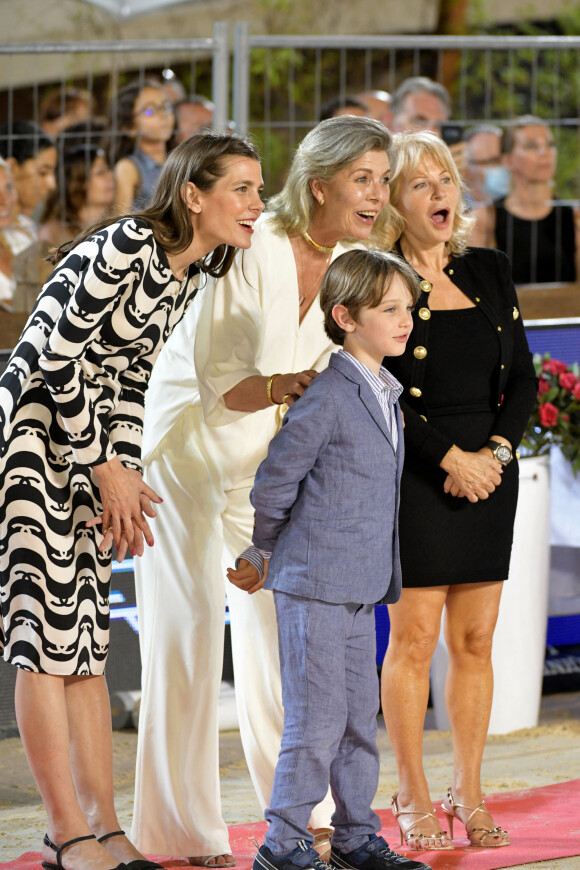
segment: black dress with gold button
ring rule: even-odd
[[[430,310],[429,301],[430,283],[421,281],[422,293],[414,312],[414,327],[404,355],[385,359],[385,364],[405,387],[400,403],[405,415],[405,463],[401,485],[400,538],[403,586],[416,587],[503,580],[507,579],[518,490],[518,468],[516,459],[504,469],[501,483],[488,499],[476,503],[444,493],[443,486],[446,475],[439,464],[453,443],[467,451],[478,451],[494,434],[509,439],[515,450],[523,435],[536,398],[536,379],[507,258],[497,250],[471,249],[461,257],[454,257],[444,271],[475,305],[457,310]]]

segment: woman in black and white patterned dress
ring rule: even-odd
[[[135,556],[154,541],[146,519],[162,499],[141,480],[140,449],[144,394],[155,358],[197,292],[195,275],[206,272],[220,277],[228,271],[237,248],[250,247],[253,223],[262,211],[260,165],[254,146],[238,137],[207,133],[189,139],[173,151],[163,169],[151,206],[139,213],[100,225],[56,254],[57,266],[45,286],[0,381],[0,642],[5,660],[17,666],[16,711],[23,744],[48,815],[48,832],[42,849],[45,867],[65,866],[66,870],[107,870],[120,861],[138,870],[149,865],[119,830],[113,802],[111,719],[104,673],[108,649],[111,546],[114,540],[119,560],[129,548]]]

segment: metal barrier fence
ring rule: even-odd
[[[43,86],[63,91],[71,84],[84,89],[97,101],[97,112],[107,110],[103,100],[111,101],[123,80],[144,80],[151,71],[177,64],[188,67],[188,92],[197,92],[198,67],[201,62],[211,58],[211,92],[214,105],[214,126],[219,130],[225,130],[228,122],[229,92],[229,24],[222,22],[214,24],[213,38],[161,40],[104,41],[53,43],[16,43],[0,44],[0,81],[2,85],[0,96],[0,112],[3,121],[11,124],[16,117],[39,122],[39,95]],[[23,114],[23,103],[29,110]]]
[[[580,37],[462,36],[278,36],[251,35],[248,22],[236,22],[234,27],[232,76],[230,81],[229,24],[217,22],[211,39],[111,42],[43,43],[0,44],[0,121],[11,123],[15,117],[39,121],[39,103],[43,88],[64,89],[72,83],[87,90],[105,110],[102,99],[112,100],[123,79],[144,79],[150,71],[173,65],[185,70],[188,93],[212,93],[215,129],[225,130],[231,116],[238,132],[255,135],[263,151],[267,190],[273,193],[296,144],[319,119],[320,107],[327,99],[378,88],[391,92],[409,75],[426,75],[444,84],[452,95],[454,120],[465,127],[484,121],[500,123],[527,113],[541,116],[554,127],[561,156],[558,183],[560,196],[576,199],[580,191]]]
[[[15,117],[38,121],[40,96],[43,86],[64,89],[73,82],[101,100],[104,93],[110,102],[123,78],[144,79],[150,70],[172,65],[187,66],[188,93],[199,91],[198,63],[211,57],[211,90],[216,130],[226,129],[230,114],[239,133],[256,135],[264,152],[267,182],[275,183],[287,164],[287,158],[301,138],[318,120],[321,106],[327,99],[365,90],[382,89],[392,92],[409,75],[426,75],[446,85],[453,99],[453,119],[465,127],[485,120],[500,123],[527,113],[541,116],[554,127],[562,158],[558,180],[566,186],[559,194],[575,199],[580,191],[580,37],[462,36],[251,36],[247,22],[236,22],[234,30],[231,114],[230,99],[229,24],[217,22],[211,39],[144,40],[125,42],[26,43],[0,44],[0,119],[10,124]],[[207,87],[205,67],[201,77]]]
[[[251,36],[247,22],[237,22],[234,29],[233,116],[238,131],[256,136],[264,152],[266,187],[277,181],[297,143],[318,120],[322,103],[333,97],[341,99],[361,91],[384,90],[392,94],[406,77],[425,75],[445,85],[452,97],[452,119],[465,128],[484,121],[500,124],[527,113],[542,117],[553,127],[562,160],[558,179],[561,196],[575,200],[580,192],[580,37],[464,36]]]
[[[185,84],[186,92],[213,95],[215,129],[228,129],[230,116],[238,132],[253,135],[263,156],[263,171],[267,196],[279,190],[296,145],[319,120],[321,106],[330,98],[344,99],[348,94],[372,90],[394,91],[408,76],[425,75],[443,84],[450,91],[453,107],[451,118],[463,129],[484,121],[501,125],[522,114],[538,115],[551,125],[556,139],[558,163],[553,195],[560,205],[578,206],[580,193],[580,37],[310,36],[253,36],[246,21],[235,23],[232,47],[228,23],[216,23],[212,39],[106,42],[0,44],[0,121],[11,126],[16,118],[39,121],[42,100],[50,90],[63,95],[70,84],[86,90],[96,104],[96,115],[109,114],[108,132],[113,139],[121,133],[115,120],[115,99],[121,85],[130,80],[142,81],[151,73],[161,76],[165,67],[173,67]]]
[[[152,78],[163,84],[164,74],[173,67],[177,70],[185,96],[198,93],[213,97],[213,128],[224,132],[229,124],[230,55],[228,23],[215,23],[212,38],[191,39],[52,43],[20,43],[0,44],[0,137],[4,157],[23,156],[28,147],[38,152],[42,124],[59,114],[77,121],[68,111],[72,90],[89,109],[86,125],[70,127],[58,134],[58,160],[56,168],[56,199],[52,196],[47,168],[35,170],[36,206],[28,211],[21,206],[18,216],[8,226],[4,219],[0,220],[0,243],[10,266],[10,273],[0,269],[0,348],[13,347],[51,267],[45,260],[49,250],[82,229],[77,204],[87,205],[95,152],[102,153],[104,169],[114,162],[116,149],[128,134],[119,98],[125,85],[134,82],[141,84]],[[103,217],[105,212],[92,214],[88,207],[86,226]],[[3,209],[6,201],[6,174],[3,169],[1,180]],[[20,121],[34,122],[35,127],[18,127]],[[158,114],[158,107],[142,111]],[[52,115],[46,115],[48,101],[51,105]],[[129,208],[133,197],[129,197],[127,205],[118,208]],[[111,193],[108,209],[114,209]],[[35,225],[41,222],[40,233]]]

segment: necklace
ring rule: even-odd
[[[184,277],[176,280],[180,281],[178,288],[175,290],[170,291],[172,296],[177,297],[182,293],[186,286],[188,282],[189,278],[189,265],[186,269]]]
[[[299,308],[301,309],[308,299],[310,303],[317,295],[322,278],[327,269],[331,259],[333,249],[329,249],[328,257],[325,257],[321,271],[315,274],[314,278],[307,292],[305,290],[305,271],[302,254],[300,239],[297,239],[297,245],[300,263],[300,284],[304,292],[299,296]]]
[[[302,236],[306,241],[310,245],[316,250],[323,253],[332,254],[335,248],[337,243],[331,246],[327,246],[321,245],[314,241],[307,231],[302,232]]]

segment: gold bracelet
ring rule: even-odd
[[[269,401],[271,405],[277,405],[282,404],[275,401],[272,396],[272,389],[275,378],[279,377],[281,373],[277,373],[270,376],[267,381],[266,386],[266,394]]]

